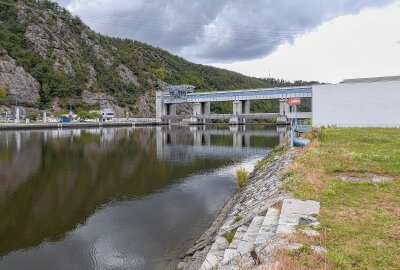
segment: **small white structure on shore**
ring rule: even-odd
[[[384,77],[346,80],[339,84],[329,85],[314,85],[312,91],[312,114],[313,126],[317,127],[326,126],[349,127],[400,127],[400,76],[394,77]]]
[[[107,108],[105,109],[100,110],[100,114],[101,114],[103,120],[108,121],[113,119],[114,117],[115,119],[115,111],[111,109]]]

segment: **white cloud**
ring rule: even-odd
[[[396,1],[391,5],[381,9],[366,9],[359,14],[339,17],[323,24],[315,31],[295,39],[294,43],[281,45],[274,53],[261,59],[251,61],[237,62],[230,64],[213,64],[216,66],[240,72],[247,75],[259,77],[268,77],[269,71],[271,72],[271,77],[282,78],[289,80],[316,80],[326,82],[339,82],[346,78],[382,76],[400,75],[400,34],[399,30],[400,24],[400,1]]]

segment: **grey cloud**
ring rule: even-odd
[[[272,53],[278,45],[287,42],[292,42],[296,36],[303,34],[314,29],[322,23],[338,16],[355,14],[368,7],[381,7],[387,5],[392,0],[334,0],[253,0],[249,1],[237,0],[132,0],[58,0],[58,2],[79,16],[95,30],[108,35],[136,39],[168,50],[191,60],[204,63],[217,62],[228,62],[255,59]]]

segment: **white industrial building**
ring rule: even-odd
[[[313,125],[316,127],[326,126],[351,127],[400,127],[400,76],[396,77],[386,77],[359,79],[346,80],[339,84],[329,85],[319,85],[313,86],[312,93],[312,105]]]

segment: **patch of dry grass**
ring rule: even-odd
[[[296,251],[291,251],[281,250],[277,251],[276,256],[277,261],[274,265],[262,266],[255,269],[259,270],[319,270],[327,270],[334,269],[334,265],[328,261],[324,255],[318,254],[314,252],[308,248],[304,248]]]

